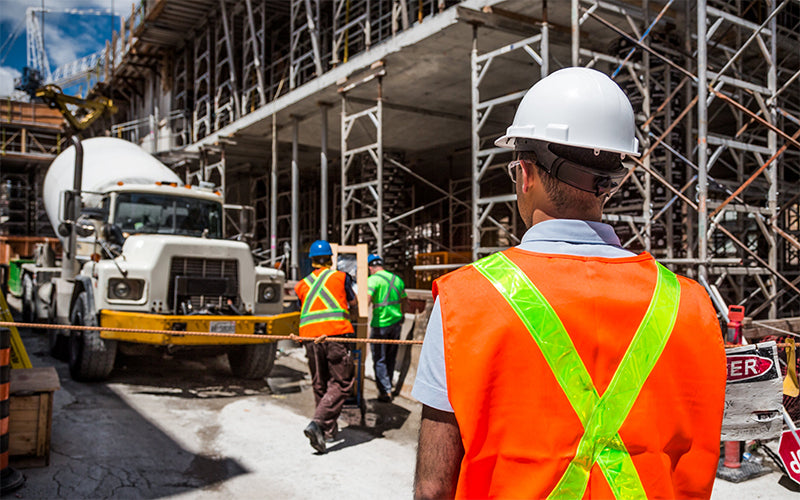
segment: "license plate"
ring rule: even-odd
[[[209,331],[212,333],[235,333],[235,321],[210,321]]]

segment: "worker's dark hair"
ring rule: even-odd
[[[541,166],[537,160],[536,154],[532,151],[516,151],[516,155],[517,159],[525,160],[534,164],[542,181],[545,191],[550,198],[557,210],[564,210],[568,208],[576,208],[586,211],[590,211],[596,206],[598,199],[595,194],[579,189],[559,180],[551,175]]]
[[[316,264],[322,266],[331,266],[332,264],[332,260],[331,256],[316,256],[311,258],[312,264]]]

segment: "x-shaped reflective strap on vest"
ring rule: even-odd
[[[301,312],[300,325],[305,325],[325,321],[340,319],[348,319],[348,315],[347,311],[340,307],[336,300],[329,293],[325,286],[329,278],[334,275],[334,271],[330,269],[325,269],[316,277],[312,274],[305,278],[305,280],[309,287],[309,292],[306,297]],[[324,310],[316,311],[310,311],[312,304],[318,299],[322,300],[326,307]]]
[[[374,275],[382,279],[388,283],[388,288],[386,294],[381,303],[373,305],[376,308],[385,307],[391,305],[396,305],[402,303],[398,300],[390,301],[392,291],[394,291],[396,296],[399,300],[400,294],[399,289],[395,286],[395,282],[396,276],[392,275],[391,279],[384,275],[379,272]]]
[[[590,472],[594,462],[598,464],[617,499],[646,498],[643,486],[630,456],[618,433],[646,380],[660,356],[674,327],[680,296],[680,285],[675,274],[657,263],[658,277],[650,305],[607,389],[602,396],[598,395],[588,372],[563,325],[555,312],[524,272],[502,253],[497,253],[475,262],[474,267],[488,279],[514,310],[537,344],[554,375],[584,427],[584,433],[580,441],[574,458],[548,498],[571,499],[582,497],[588,484]]]

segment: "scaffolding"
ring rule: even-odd
[[[342,243],[368,242],[374,252],[395,252],[397,259],[409,263],[417,253],[470,251],[474,259],[518,242],[524,227],[516,212],[514,192],[504,172],[510,154],[492,144],[505,130],[524,91],[542,77],[564,66],[588,66],[607,73],[627,92],[635,111],[642,156],[628,161],[629,173],[606,205],[604,220],[613,225],[626,249],[649,252],[676,271],[697,278],[726,303],[745,305],[749,314],[773,317],[800,315],[800,187],[800,141],[800,5],[795,1],[672,0],[629,2],[578,0],[560,2],[509,0],[290,0],[203,0],[202,5],[182,0],[165,0],[159,13],[149,1],[114,42],[115,54],[103,82],[117,90],[130,115],[149,113],[183,124],[170,149],[192,151],[224,144],[230,153],[249,146],[258,243],[274,262],[290,247],[293,274],[308,238],[338,236]],[[170,54],[159,61],[167,70],[172,110],[158,110],[146,90],[147,73],[135,80],[135,55]],[[176,38],[154,31],[157,20],[190,35]],[[438,173],[443,160],[450,162],[447,178]],[[328,128],[328,114],[339,118]]]

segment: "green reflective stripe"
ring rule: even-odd
[[[391,274],[391,279],[382,273],[382,271],[375,274],[375,276],[381,278],[385,281],[387,281],[389,286],[386,292],[385,296],[380,303],[374,305],[375,308],[384,307],[392,305],[397,305],[401,303],[400,300],[390,301],[393,291],[399,300],[400,293],[399,289],[394,285],[396,277],[396,275]]]
[[[343,311],[326,311],[311,313],[300,318],[300,325],[303,326],[314,323],[335,320],[349,320],[348,312]]]
[[[334,275],[335,271],[330,269],[326,269],[317,276],[311,275],[305,278],[306,283],[310,285],[310,290],[305,298],[301,312],[300,325],[302,326],[313,323],[335,319],[349,319],[349,313],[344,309],[340,307],[337,301],[333,298],[325,287],[329,279]],[[311,306],[317,299],[321,300],[325,306],[325,309],[312,312],[310,310]]]
[[[577,454],[552,494],[556,494],[563,488],[562,498],[574,498],[575,493],[583,494],[591,466],[606,448],[603,444],[618,436],[618,432],[668,341],[676,320],[680,291],[680,285],[675,275],[657,263],[658,277],[654,293],[647,312],[612,379],[585,428],[585,432],[579,444]],[[616,474],[615,482],[608,481],[617,498],[637,498],[629,478],[622,474]],[[582,482],[584,486],[579,490],[574,489]],[[608,480],[610,474],[606,473],[607,468],[602,468]]]
[[[305,309],[308,313],[312,304],[318,298],[323,301],[323,302],[328,309],[341,309],[336,301],[325,287],[329,278],[331,278],[335,273],[333,270],[327,269],[321,273],[314,282],[314,288],[312,288],[306,298],[306,304]]]
[[[582,423],[587,421],[599,397],[588,373],[561,321],[542,295],[523,272],[502,253],[497,253],[473,263],[474,267],[489,280],[515,311],[539,347],[551,370]]]
[[[317,277],[313,273],[306,277],[304,280],[309,287],[309,291],[305,298],[301,312],[301,316],[309,312],[311,305],[314,301],[320,288],[323,286],[328,276],[332,274],[331,269],[325,269]]]
[[[472,265],[487,278],[515,311],[532,336],[585,429],[575,457],[549,498],[581,498],[585,491],[593,464],[597,462],[617,498],[646,498],[645,493],[637,472],[618,432],[648,375],[662,352],[674,324],[680,292],[678,281],[674,274],[659,265],[656,289],[648,311],[605,394],[600,398],[582,361],[556,313],[524,273],[505,254],[498,253],[480,260]]]

